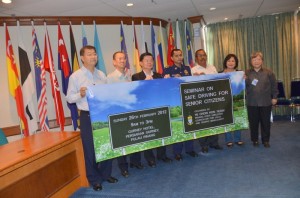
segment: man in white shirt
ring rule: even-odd
[[[94,191],[98,191],[102,190],[102,182],[107,181],[110,183],[115,183],[119,181],[111,176],[112,170],[112,160],[108,160],[101,162],[98,164],[96,163],[91,123],[88,104],[86,96],[86,91],[88,86],[92,86],[98,84],[105,84],[107,80],[105,74],[99,70],[95,68],[96,64],[98,60],[95,47],[87,45],[80,50],[80,55],[83,65],[80,69],[75,72],[70,76],[69,81],[68,89],[66,98],[69,103],[76,103],[77,107],[80,111],[80,125],[81,137],[85,159],[86,175],[89,182],[93,187]]]
[[[115,68],[115,70],[111,73],[107,75],[107,83],[125,82],[129,82],[131,81],[131,77],[130,70],[128,69],[126,69],[126,57],[125,53],[121,52],[122,51],[118,51],[113,54],[113,64]]]
[[[193,76],[196,76],[206,74],[216,74],[218,73],[216,67],[207,63],[207,57],[206,52],[202,49],[200,49],[195,52],[195,58],[196,64],[191,70]]]
[[[129,69],[126,69],[126,57],[125,53],[121,51],[118,51],[113,54],[113,64],[115,68],[115,70],[111,73],[107,75],[107,82],[110,83],[127,82],[131,82],[131,74]],[[118,166],[121,171],[121,175],[127,178],[129,175],[127,157],[125,156],[121,156],[117,158],[118,162]],[[138,169],[143,169],[143,167],[141,164],[141,154],[142,153],[138,152],[130,155],[130,164],[136,164]]]
[[[203,75],[208,74],[216,74],[218,73],[216,67],[212,65],[207,64],[207,55],[204,49],[200,49],[195,52],[195,58],[196,64],[191,70],[193,76]],[[211,135],[213,136],[209,136],[201,138],[199,140],[201,147],[202,153],[207,153],[208,151],[208,147],[213,148],[218,150],[222,150],[223,149],[218,143],[218,135]]]

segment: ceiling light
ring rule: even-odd
[[[133,3],[127,3],[126,6],[129,7],[133,6]]]
[[[2,2],[7,4],[12,3],[12,0],[2,0]]]
[[[208,10],[212,11],[216,9],[215,7],[212,7]]]

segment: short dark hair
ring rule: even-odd
[[[179,49],[176,48],[172,50],[171,53],[171,58],[173,56],[175,51],[178,51],[183,52],[181,51],[183,50]]]
[[[144,52],[146,53],[141,54],[139,60],[141,62],[142,62],[145,56],[151,56],[153,60],[154,58],[152,54],[148,52]]]
[[[227,64],[226,64],[228,60],[232,58],[232,56],[235,60],[236,64],[234,68],[235,70],[238,66],[238,61],[239,63],[237,56],[234,54],[228,54],[225,58],[223,62],[223,69],[226,69],[227,68]]]
[[[87,45],[83,47],[80,49],[80,56],[83,56],[86,49],[93,50],[96,52],[96,48],[95,47],[90,45]]]
[[[195,59],[197,57],[197,53],[201,51],[202,51],[207,55],[204,49],[198,49],[195,53]]]
[[[126,57],[126,54],[122,51],[118,51],[114,53],[113,56],[113,60],[115,60],[116,55],[120,53],[125,55]]]

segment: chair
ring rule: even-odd
[[[273,106],[272,111],[272,113],[275,119],[276,119],[276,116],[289,116],[289,117],[292,121],[292,115],[291,102],[290,100],[286,98],[284,86],[282,81],[278,80],[277,83],[278,93],[279,91],[277,98],[277,104]]]
[[[299,115],[300,115],[300,78],[296,78],[291,81],[291,95],[292,111],[292,115],[293,121],[295,121],[295,117]]]
[[[8,141],[2,129],[0,127],[0,146],[8,143]]]

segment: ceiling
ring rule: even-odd
[[[6,17],[9,16],[121,16],[144,17],[151,17],[174,21],[177,19],[182,20],[190,17],[202,15],[207,24],[224,21],[225,16],[229,20],[234,20],[242,18],[246,18],[284,12],[294,11],[300,8],[300,0],[12,0],[13,2],[9,4],[0,3],[0,16]],[[132,7],[127,7],[126,4],[130,2],[134,4]],[[210,11],[210,7],[215,7],[215,11]]]

